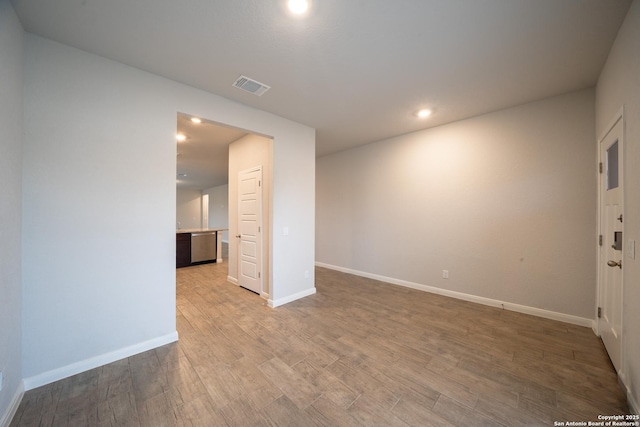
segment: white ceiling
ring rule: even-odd
[[[187,137],[186,141],[177,141],[177,188],[206,189],[228,183],[228,162],[229,144],[247,135],[245,131],[204,120],[200,123],[195,123],[191,121],[192,116],[179,113],[177,119],[177,132]]]
[[[14,7],[27,31],[286,117],[317,129],[317,152],[319,156],[367,143],[594,85],[629,5],[631,0],[315,0],[307,17],[295,18],[285,11],[285,0],[55,0],[13,0]],[[272,87],[261,98],[231,86],[241,73]],[[431,107],[435,112],[428,120],[418,120],[411,114],[421,107]]]

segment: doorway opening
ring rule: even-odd
[[[176,199],[176,236],[193,231],[206,232],[212,230],[218,232],[218,248],[215,261],[226,263],[228,281],[237,285],[242,285],[241,277],[243,264],[242,257],[248,254],[247,249],[253,249],[260,257],[255,273],[260,279],[259,286],[244,286],[265,298],[269,298],[269,238],[272,156],[272,139],[201,117],[179,112],[177,116]],[[259,224],[259,240],[243,245],[240,237],[242,225],[239,219],[239,172],[259,166],[261,169],[260,189],[261,205]],[[178,264],[178,240],[177,236],[176,258]],[[244,247],[244,254],[239,253]]]

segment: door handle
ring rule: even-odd
[[[622,266],[622,262],[621,260],[617,262],[615,261],[611,260],[607,262],[607,265],[611,267],[619,267],[621,270]]]
[[[234,237],[238,238],[241,238],[241,235],[239,234]]]

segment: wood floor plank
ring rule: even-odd
[[[233,322],[224,322],[219,328],[225,338],[219,341],[214,341],[217,347],[228,347],[236,357],[236,361],[242,357],[249,358],[259,364],[272,358],[274,354],[270,346],[259,339],[259,337],[248,334],[241,328]]]
[[[275,357],[257,366],[269,380],[273,384],[289,397],[294,404],[300,409],[304,409],[319,397],[323,392],[316,388],[299,373],[295,371],[280,359]]]
[[[138,406],[138,415],[140,420],[140,424],[147,426],[170,427],[181,425],[181,423],[177,418],[170,403],[166,393],[160,393],[148,398],[140,403]]]
[[[406,427],[409,425],[403,421],[392,412],[381,406],[374,400],[370,399],[368,394],[362,394],[347,410],[348,414],[364,426],[391,426]]]
[[[511,427],[523,427],[535,425],[541,425],[545,422],[529,413],[523,413],[523,411],[508,405],[496,401],[492,399],[485,399],[481,397],[474,407],[474,411],[483,415],[503,425]]]
[[[168,387],[167,380],[156,356],[155,352],[144,353],[149,357],[141,357],[144,355],[138,355],[130,358],[131,378],[136,401],[142,402],[157,396],[163,394]]]
[[[396,379],[401,382],[407,387],[427,397],[433,397],[434,403],[440,394],[444,394],[455,400],[472,407],[476,403],[478,396],[472,393],[466,386],[432,371],[424,365],[407,360],[401,360],[392,365],[377,365],[377,369],[386,374],[388,378]],[[371,366],[372,362],[366,361],[367,366]]]
[[[510,424],[503,424],[473,410],[473,409],[443,395],[438,400],[434,406],[433,411],[441,417],[456,426],[481,427],[508,427]]]
[[[508,370],[502,369],[503,365],[495,365],[489,362],[474,360],[471,358],[464,358],[458,366],[461,368],[477,374],[485,378],[496,382],[510,388],[515,392],[526,397],[540,401],[550,406],[554,406],[557,404],[556,391],[551,387],[537,383],[537,378],[531,378],[527,372],[527,378],[520,377]]]
[[[313,418],[306,412],[288,398],[287,395],[283,395],[265,407],[264,411],[272,423],[277,426],[292,427],[301,427],[305,426],[312,427],[317,425]]]
[[[362,425],[357,421],[343,408],[337,405],[323,395],[318,398],[313,404],[307,407],[305,411],[313,422],[318,425],[328,427],[346,427]]]
[[[259,411],[244,398],[238,398],[221,408],[221,412],[227,425],[241,427],[245,426],[266,427],[271,425],[266,415],[261,411]]]
[[[202,381],[212,401],[217,408],[221,408],[228,404],[234,400],[244,396],[245,391],[227,367],[215,364],[210,365],[194,366],[195,370]]]
[[[350,388],[336,377],[323,369],[316,369],[313,365],[306,361],[302,361],[292,367],[293,370],[297,372],[315,388],[322,391],[323,396],[324,396],[336,404],[343,408],[349,407],[357,398],[359,394]]]
[[[392,411],[394,415],[409,425],[418,427],[423,426],[452,427],[456,426],[432,411],[437,399],[434,401],[419,393],[405,393],[400,399],[397,404],[393,407]]]
[[[328,371],[338,378],[351,389],[362,395],[367,394],[368,400],[373,401],[380,406],[389,410],[398,402],[399,396],[392,391],[388,385],[364,370],[353,367],[349,363],[345,363],[341,359],[326,367]]]
[[[227,263],[179,268],[176,275],[177,328],[181,340],[26,392],[10,426],[287,426],[494,426],[553,425],[553,421],[596,421],[599,414],[622,414],[629,410],[601,341],[586,328],[422,292],[321,268],[316,269],[316,294],[272,310],[261,297],[227,282]]]
[[[179,424],[198,426],[224,426],[226,422],[220,411],[215,409],[207,395],[199,395],[186,401],[182,404],[176,407],[175,414],[178,420]]]
[[[340,358],[338,355],[332,353],[322,346],[317,343],[318,342],[313,342],[311,338],[305,334],[299,338],[305,341],[307,351],[306,352],[306,356],[304,360],[309,363],[318,368],[322,369],[334,362]]]
[[[520,400],[520,396],[518,392],[511,387],[506,386],[491,379],[461,368],[445,359],[434,357],[426,368],[442,376],[443,378],[451,380],[466,386],[471,393],[476,396],[491,396],[492,400],[501,403],[506,404],[512,407],[517,407]]]
[[[106,400],[99,403],[98,408],[98,424],[107,426],[116,425],[140,426],[135,398],[131,392],[127,392],[114,395]]]
[[[230,369],[231,373],[245,391],[245,398],[251,401],[254,407],[261,409],[280,397],[283,393],[280,389],[271,383],[259,368],[258,365],[262,363],[261,359],[257,361],[244,357],[235,362]]]

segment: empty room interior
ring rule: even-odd
[[[640,0],[403,1],[273,0],[194,1],[0,0],[0,231],[0,427],[40,425],[401,425],[640,425],[640,222]],[[207,255],[197,258],[195,239],[209,233],[214,239]]]

